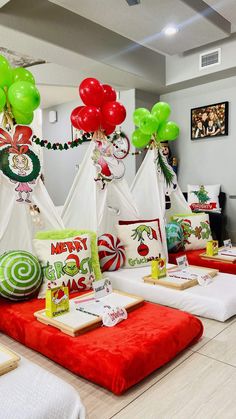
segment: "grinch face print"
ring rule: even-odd
[[[122,161],[119,160],[114,154],[114,148],[111,142],[104,138],[102,139],[96,140],[94,151],[92,158],[93,162],[97,169],[97,176],[95,180],[101,187],[103,190],[108,182],[109,183],[114,180],[119,180],[123,178],[125,171],[125,167]]]
[[[64,267],[62,269],[64,273],[72,277],[76,275],[79,272],[80,268],[80,261],[78,256],[74,254],[70,254],[66,259]]]
[[[17,193],[16,201],[22,203],[31,203],[30,195],[33,191],[33,187],[41,174],[41,167],[39,159],[31,147],[32,143],[31,141],[32,131],[30,127],[17,125],[12,137],[7,131],[5,131],[0,127],[0,169],[4,177],[8,179],[11,183],[16,185],[14,189]]]

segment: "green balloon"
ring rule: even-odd
[[[143,132],[138,129],[134,131],[132,135],[132,144],[137,148],[142,148],[146,146],[149,143],[150,139],[150,135],[147,135],[143,133]]]
[[[2,112],[6,103],[6,97],[5,93],[1,87],[0,90],[0,112]]]
[[[22,113],[17,110],[18,109],[13,108],[12,111],[15,121],[16,119],[17,124],[30,125],[32,123],[34,116],[33,112],[27,113]]]
[[[8,87],[11,85],[12,81],[12,69],[9,63],[5,57],[1,55],[0,56],[0,87],[5,88],[3,87]]]
[[[155,117],[161,122],[162,122],[166,121],[169,117],[171,112],[171,108],[169,104],[165,102],[157,102],[153,107],[151,111],[151,114]]]
[[[150,112],[145,108],[138,108],[134,111],[133,116],[133,121],[136,126],[140,126],[141,119],[145,116],[150,115]]]
[[[35,84],[35,80],[34,77],[31,72],[26,69],[22,67],[20,67],[12,70],[13,78],[13,83],[19,81],[27,81],[33,84]]]
[[[35,86],[31,83],[24,81],[17,81],[10,86],[8,93],[8,97],[9,101],[13,108],[17,109],[19,112],[26,113],[30,113],[38,107],[40,103],[40,96],[39,92]]]
[[[150,135],[157,131],[159,125],[159,121],[154,116],[150,114],[150,115],[145,116],[141,119],[140,126],[140,130],[145,134],[146,134]]]
[[[158,130],[158,138],[161,142],[163,140],[168,141],[172,141],[176,139],[179,135],[180,129],[178,125],[175,122],[169,121],[161,124]]]

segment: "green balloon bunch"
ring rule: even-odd
[[[38,90],[35,85],[35,79],[31,72],[24,68],[12,68],[7,60],[4,56],[0,55],[0,111],[5,113],[7,120],[14,118],[17,124],[30,124],[33,120],[33,111],[40,105],[40,95]]]
[[[132,141],[133,145],[137,148],[142,148],[148,145],[151,139],[153,139],[157,142],[166,141],[172,141],[176,139],[179,135],[180,128],[175,122],[171,121],[167,121],[170,115],[171,111],[170,105],[165,102],[157,102],[152,108],[151,113],[145,108],[138,108],[134,111],[133,116],[133,120],[135,125],[140,127],[134,131],[132,135]]]

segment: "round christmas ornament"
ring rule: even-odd
[[[120,239],[111,234],[102,234],[98,239],[98,251],[102,272],[107,271],[114,271],[120,269],[124,265],[125,261],[125,249],[120,240]]]
[[[176,222],[171,222],[166,225],[166,234],[168,251],[175,253],[183,249],[184,247],[184,237],[183,230],[180,224]]]
[[[24,251],[11,251],[3,254],[0,258],[0,295],[7,299],[18,301],[33,297],[40,286],[42,281],[42,270],[39,262],[37,258],[28,252]]]

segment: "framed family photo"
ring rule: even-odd
[[[211,138],[228,135],[228,116],[229,102],[223,102],[214,104],[191,109],[191,140],[199,140],[205,138]]]

